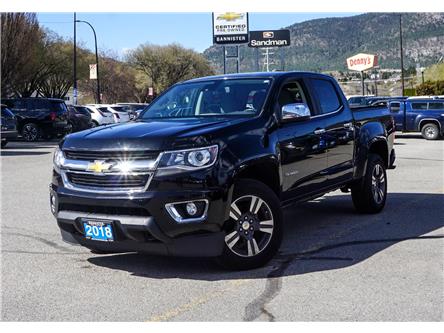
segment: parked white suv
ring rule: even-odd
[[[92,127],[95,127],[101,125],[111,124],[115,123],[114,116],[112,112],[108,110],[108,108],[90,104],[84,106],[87,108],[91,115],[92,121]]]
[[[107,111],[112,113],[114,119],[114,123],[121,123],[129,121],[130,119],[129,113],[127,108],[123,106],[114,104],[88,104],[88,106],[93,106],[97,108],[99,110],[107,110]]]

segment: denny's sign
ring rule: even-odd
[[[347,65],[349,70],[360,71],[364,71],[372,68],[378,65],[378,59],[376,55],[360,53],[347,59]]]

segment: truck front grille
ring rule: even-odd
[[[69,183],[76,187],[100,189],[109,191],[114,189],[119,191],[128,190],[137,190],[145,188],[149,181],[151,176],[150,173],[133,175],[113,174],[99,174],[70,172],[66,172],[66,177]]]
[[[85,160],[89,161],[100,160],[155,160],[158,156],[160,152],[141,150],[143,151],[82,151],[64,150],[65,158],[76,160]]]

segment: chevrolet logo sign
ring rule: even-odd
[[[107,163],[104,161],[97,160],[92,163],[89,163],[87,167],[87,171],[91,171],[95,173],[102,173],[111,169],[113,165],[112,163]]]
[[[228,12],[222,15],[220,15],[216,18],[219,20],[221,19],[227,21],[234,21],[238,19],[243,18],[244,14],[232,12]]]
[[[273,38],[274,36],[274,32],[270,31],[268,32],[263,32],[263,38]]]

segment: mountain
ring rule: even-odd
[[[399,14],[389,13],[368,13],[350,17],[317,19],[294,24],[285,28],[290,30],[291,36],[291,46],[278,49],[273,49],[271,58],[275,64],[269,69],[280,69],[281,50],[285,65],[285,70],[332,71],[337,70],[346,70],[346,58],[358,53],[373,53],[378,55],[381,68],[400,68],[399,52]],[[402,13],[402,21],[405,69],[418,63],[423,67],[437,62],[444,54],[444,13]],[[240,49],[240,71],[254,71],[256,62],[255,50],[244,45]],[[204,51],[204,56],[208,59],[219,73],[223,71],[223,55],[222,46],[214,45]],[[227,67],[229,72],[234,71],[234,60],[229,60]],[[262,68],[264,57],[260,54],[260,63]],[[261,49],[261,54],[265,51]]]

